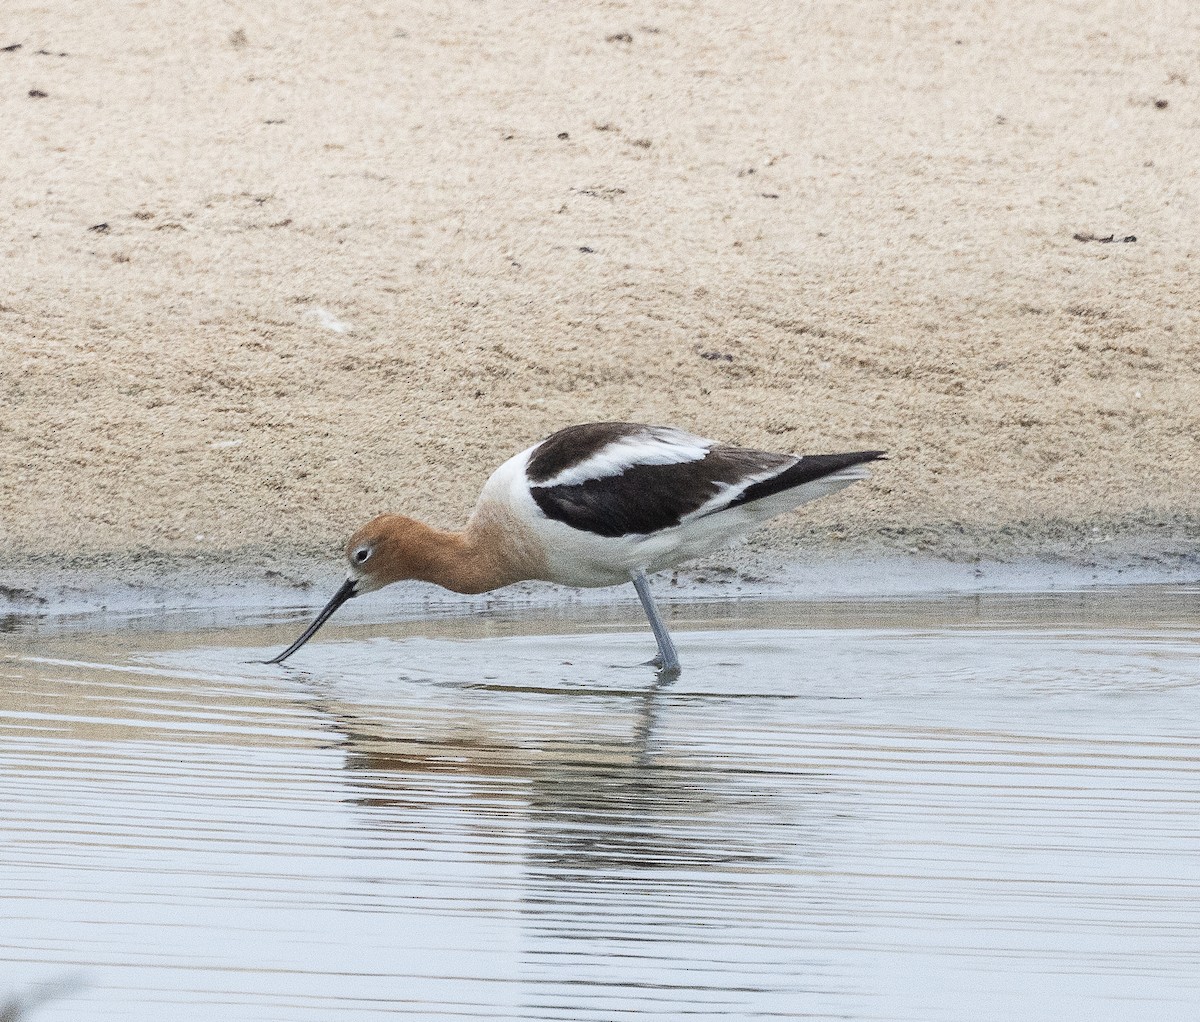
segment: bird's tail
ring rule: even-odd
[[[867,478],[871,475],[866,465],[870,462],[886,458],[886,451],[865,451],[823,455],[803,456],[778,474],[747,487],[727,508],[746,504],[810,484],[821,483],[810,498],[833,492],[853,482]]]

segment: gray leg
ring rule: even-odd
[[[650,663],[665,672],[678,673],[681,667],[678,655],[669,633],[656,608],[645,572],[640,569],[630,572],[631,580],[636,590],[648,619],[658,646],[658,654]]]

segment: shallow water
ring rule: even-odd
[[[666,686],[637,664],[653,651],[635,608],[332,626],[283,669],[247,663],[294,638],[301,616],[248,628],[190,630],[175,620],[109,620],[87,633],[10,622],[0,671],[0,995],[76,975],[83,987],[37,1010],[38,1020],[291,1020],[401,1016],[430,1019],[817,1018],[910,1020],[1195,1019],[1200,1011],[1200,650],[1192,591],[1148,588],[1105,593],[842,604],[703,604],[670,609],[686,672]]]

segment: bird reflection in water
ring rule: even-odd
[[[821,845],[800,785],[781,786],[744,763],[708,756],[692,742],[663,737],[676,702],[663,682],[643,693],[558,694],[552,727],[535,707],[540,695],[526,692],[527,715],[507,701],[506,712],[396,718],[381,723],[358,708],[323,706],[344,741],[345,763],[365,829],[421,840],[425,849],[473,847],[472,856],[510,857],[513,874],[497,880],[493,898],[519,912],[521,983],[530,1011],[551,1005],[575,1018],[615,999],[639,999],[646,985],[670,985],[676,1007],[720,1012],[794,1002],[820,968],[799,949],[794,930],[811,916],[809,871],[795,869],[799,850]],[[692,969],[706,971],[707,986],[686,977]],[[453,816],[442,816],[448,798],[455,804]]]

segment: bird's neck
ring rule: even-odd
[[[422,523],[419,547],[409,549],[404,574],[419,580],[433,583],[458,593],[471,594],[483,592],[502,584],[493,578],[495,573],[465,533],[439,529]]]
[[[537,576],[537,570],[527,552],[503,524],[489,516],[475,515],[462,532],[425,527],[428,531],[422,538],[420,559],[412,565],[415,577],[463,594],[477,594]]]

